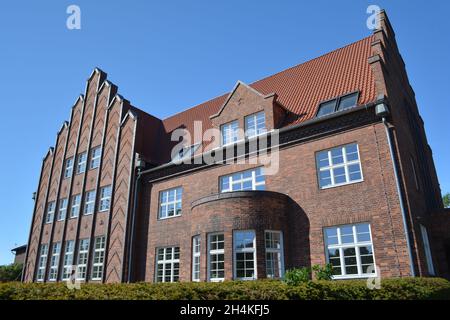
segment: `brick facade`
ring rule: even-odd
[[[48,281],[53,245],[61,242],[57,281],[61,280],[64,258],[65,242],[75,240],[74,262],[76,266],[81,239],[89,239],[85,280],[94,282],[92,275],[96,251],[95,238],[105,236],[102,282],[155,281],[157,248],[179,247],[179,281],[192,280],[192,238],[200,235],[200,281],[208,281],[208,235],[219,232],[224,234],[224,279],[235,279],[234,231],[253,230],[256,236],[256,272],[258,278],[266,278],[265,230],[282,231],[284,264],[285,269],[327,263],[324,228],[362,223],[370,224],[375,261],[382,277],[428,276],[430,269],[420,225],[427,228],[436,275],[449,277],[450,214],[442,206],[438,181],[426,135],[395,39],[395,35],[384,11],[380,15],[381,28],[368,38],[319,58],[250,85],[239,82],[228,96],[220,97],[168,119],[160,120],[136,108],[117,93],[117,87],[106,79],[106,74],[97,68],[88,79],[85,94],[79,97],[72,109],[70,121],[63,124],[57,135],[55,147],[51,148],[43,160],[27,250],[24,281],[37,281],[37,269],[44,269],[43,281]],[[265,174],[265,191],[220,192],[220,177],[264,166],[255,155],[247,156],[247,163],[207,163],[203,161],[178,165],[170,163],[171,133],[178,128],[185,128],[202,147],[195,154],[197,159],[206,154],[210,156],[219,154],[221,144],[202,141],[204,131],[238,119],[240,129],[245,127],[245,116],[264,111],[266,130],[279,133],[279,143],[270,139],[269,154],[278,156],[278,171]],[[355,183],[324,189],[319,186],[316,158],[318,152],[357,143],[363,179]],[[352,92],[359,92],[358,106],[321,118],[315,118],[319,103]],[[176,187],[182,188],[181,215],[164,219],[158,218],[161,192]],[[68,209],[72,206],[72,197],[78,194],[82,196],[79,217],[70,218],[68,210],[65,218],[58,222],[56,218],[61,199],[69,199]],[[84,172],[64,178],[66,159],[74,158],[75,168],[78,154],[87,152],[87,166]],[[109,186],[112,191],[109,210],[99,211],[102,188]],[[96,191],[93,214],[83,214],[87,191]],[[88,169],[94,147],[101,147],[100,166]],[[56,206],[54,217],[48,224],[45,220],[48,204],[54,201]],[[379,104],[386,104],[391,112],[383,119],[374,111]],[[47,244],[49,248],[45,266],[39,264],[41,247]],[[249,141],[240,135],[243,154],[249,151]],[[193,123],[202,120],[202,133],[195,135]],[[322,89],[314,87],[319,80]]]

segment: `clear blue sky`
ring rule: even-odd
[[[57,130],[70,115],[70,108],[78,95],[84,91],[86,79],[96,65],[107,72],[110,80],[119,86],[119,92],[137,106],[158,117],[163,118],[230,90],[238,79],[247,83],[305,61],[369,35],[366,25],[368,4],[376,4],[386,9],[396,32],[398,41],[425,123],[429,142],[434,152],[434,157],[443,192],[450,192],[450,149],[449,144],[450,94],[450,38],[447,24],[450,7],[449,1],[428,0],[419,4],[407,0],[383,1],[374,0],[330,1],[193,0],[165,1],[28,1],[16,0],[3,3],[0,12],[0,84],[2,121],[0,129],[0,264],[9,263],[13,258],[9,249],[27,242],[33,206],[31,195],[37,186],[42,158],[54,142]],[[67,30],[66,25],[66,9],[71,3],[81,7],[81,30]]]

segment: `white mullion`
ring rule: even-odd
[[[346,179],[346,183],[348,183],[350,182],[350,178],[348,166],[349,166],[347,159],[346,151],[346,147],[344,147],[341,149],[342,151],[344,163],[344,167]]]

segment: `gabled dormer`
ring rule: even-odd
[[[221,145],[229,144],[239,140],[243,140],[245,136],[250,137],[279,128],[285,117],[286,111],[277,101],[277,96],[275,93],[264,95],[239,80],[227,98],[217,114],[210,116],[213,128],[221,130],[222,136]]]

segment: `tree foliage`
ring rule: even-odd
[[[21,280],[22,269],[23,265],[21,264],[9,264],[11,265],[6,265],[0,266],[0,282],[19,281]]]
[[[446,208],[450,208],[450,193],[448,193],[444,195],[443,198],[444,207]]]

